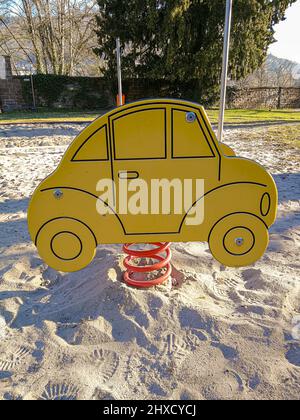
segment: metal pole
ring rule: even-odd
[[[222,71],[221,88],[221,93],[220,108],[219,117],[218,136],[218,140],[222,143],[224,125],[224,121],[226,102],[227,79],[228,71],[229,54],[230,46],[230,38],[232,15],[232,10],[233,0],[226,0],[226,8],[225,27],[224,38],[223,61]]]
[[[117,58],[117,67],[118,85],[118,89],[119,103],[121,107],[123,104],[123,97],[122,82],[122,78],[121,59],[121,53],[120,38],[117,38],[116,42]]]
[[[33,104],[34,110],[36,110],[36,101],[35,94],[34,85],[33,74],[32,67],[30,67],[30,74],[31,88],[32,92]]]

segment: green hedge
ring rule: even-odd
[[[76,77],[49,75],[34,75],[33,78],[37,107],[58,108],[78,110],[92,110],[102,108],[108,108],[115,105],[117,92],[117,85],[116,81],[110,81],[104,78]],[[215,93],[212,93],[210,97],[203,97],[200,84],[196,79],[183,84],[179,84],[163,80],[137,79],[131,79],[129,80],[124,80],[123,88],[128,102],[145,98],[156,98],[161,97],[180,98],[199,102],[205,105],[212,105],[215,100]],[[18,76],[22,86],[24,101],[28,107],[32,107],[32,96],[31,85],[29,76]]]
[[[33,75],[34,88],[38,107],[57,108],[88,109],[106,108],[112,106],[112,99],[111,90],[106,81],[100,78],[76,77],[49,75],[39,75]],[[31,88],[30,77],[26,76],[17,77],[21,82],[24,101],[29,107],[33,101]]]

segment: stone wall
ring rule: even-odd
[[[291,108],[300,109],[300,88],[282,88],[279,97],[279,108]]]
[[[300,108],[300,88],[267,88],[256,88],[234,89],[229,91],[227,104],[228,108],[245,109],[257,109],[261,108],[274,109],[290,108],[295,109]]]

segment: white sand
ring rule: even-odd
[[[175,287],[165,286],[147,291],[132,290],[121,283],[121,261],[120,246],[99,246],[96,259],[90,267],[79,273],[62,275],[47,267],[39,258],[27,232],[26,217],[28,198],[39,182],[55,168],[67,146],[82,126],[0,127],[0,353],[0,399],[192,399],[299,399],[300,383],[300,335],[297,326],[300,322],[300,251],[300,218],[299,207],[300,193],[299,150],[276,142],[263,142],[263,128],[260,141],[242,139],[244,131],[234,130],[226,132],[227,142],[241,155],[256,159],[270,169],[275,176],[280,192],[279,222],[272,228],[270,247],[264,258],[252,267],[241,269],[226,269],[213,260],[205,243],[173,244]]]

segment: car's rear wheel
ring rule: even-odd
[[[250,214],[239,213],[225,217],[215,224],[210,233],[209,238],[209,244],[211,252],[215,258],[222,264],[229,267],[242,267],[250,265],[256,262],[264,255],[269,243],[269,235],[268,230],[262,220],[255,216]]]
[[[97,242],[91,230],[86,225],[79,221],[73,219],[63,218],[59,218],[49,222],[42,227],[37,236],[36,245],[40,256],[50,267],[58,271],[67,272],[73,272],[81,270],[90,264],[95,257]]]

